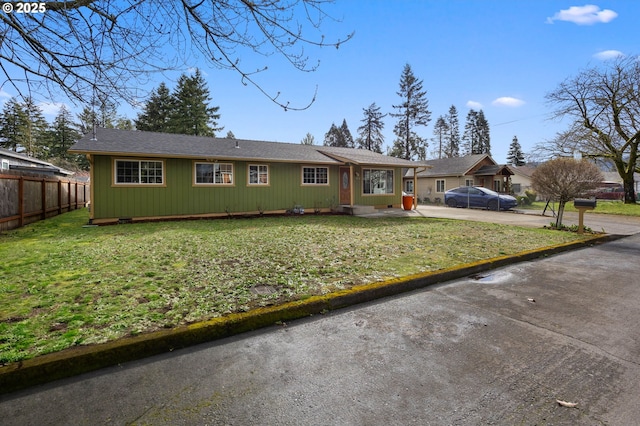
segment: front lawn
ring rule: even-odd
[[[576,240],[584,237],[572,233],[472,222],[418,218],[361,218],[349,216],[300,216],[147,223],[99,227],[83,227],[88,221],[87,210],[79,210],[0,235],[0,363],[8,363],[82,344],[100,343],[128,336],[306,297],[352,286],[425,271],[432,271],[480,260]]]

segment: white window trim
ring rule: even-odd
[[[230,187],[235,186],[235,167],[233,163],[226,163],[207,161],[193,161],[193,186],[217,186]],[[220,183],[210,182],[197,182],[197,164],[209,165],[220,165],[218,166],[226,165],[231,166],[231,177],[230,182],[226,183],[224,182]],[[214,174],[215,172],[215,166],[214,167]]]
[[[396,174],[394,169],[384,168],[374,168],[369,167],[365,168],[362,168],[362,181],[361,190],[363,196],[391,196],[395,195],[395,190]],[[364,178],[366,170],[373,171],[380,171],[384,170],[387,171],[391,171],[393,178],[393,183],[392,192],[376,193],[375,192],[371,193],[364,193]]]
[[[270,168],[268,164],[249,164],[247,167],[247,186],[270,186]],[[258,178],[258,182],[251,182],[251,167],[257,167]],[[260,167],[266,167],[266,182],[260,182]]]
[[[318,166],[306,165],[301,167],[301,185],[304,186],[329,186],[329,167],[327,166]],[[315,170],[316,175],[314,176],[315,180],[316,181],[312,183],[306,182],[304,182],[304,170],[308,168],[316,169]],[[317,180],[317,170],[319,169],[325,169],[326,171],[327,181],[322,183],[318,183]]]
[[[8,170],[10,169],[10,165],[8,160],[4,159],[1,159],[0,164],[0,170]]]
[[[442,193],[446,192],[446,179],[436,179],[436,193]],[[442,189],[440,192],[439,187],[439,183],[442,182]]]
[[[166,186],[166,164],[165,160],[159,159],[152,159],[144,158],[140,159],[136,158],[115,158],[113,161],[113,186],[133,186],[137,187],[144,186],[154,186],[152,187]],[[118,162],[138,162],[139,173],[140,171],[140,166],[142,162],[154,162],[161,163],[162,179],[162,183],[153,183],[131,182],[118,182]],[[139,174],[139,178],[142,176]]]

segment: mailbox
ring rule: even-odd
[[[594,209],[596,206],[596,199],[575,199],[574,202],[574,206],[575,208]]]
[[[596,205],[596,199],[574,199],[574,207],[578,210],[579,214],[579,220],[578,233],[583,235],[584,229],[584,214],[586,210],[591,210],[595,209]]]

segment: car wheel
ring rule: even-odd
[[[457,203],[455,199],[453,198],[449,198],[446,204],[450,207],[454,208],[457,207]]]
[[[492,200],[488,202],[487,206],[488,210],[490,210],[494,211],[498,210],[498,204],[497,200]]]

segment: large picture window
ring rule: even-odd
[[[378,169],[363,169],[363,194],[394,194],[394,170]]]
[[[195,163],[195,183],[198,184],[233,185],[233,164],[227,163]]]
[[[249,185],[269,185],[269,170],[268,165],[249,165]]]
[[[308,184],[327,185],[328,183],[328,167],[303,167],[302,178],[302,183],[306,185]]]
[[[115,160],[115,184],[135,184],[162,185],[164,182],[163,161],[135,160]]]

